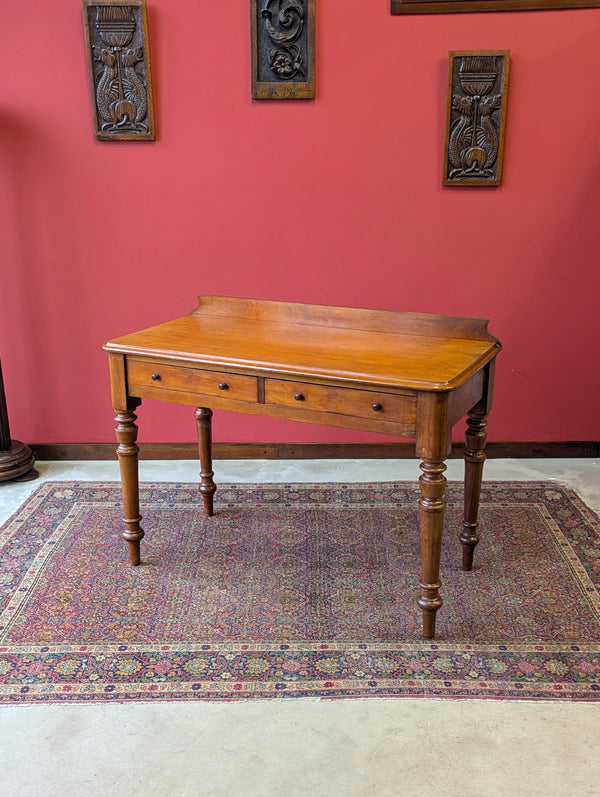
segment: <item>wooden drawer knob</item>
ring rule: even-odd
[[[373,403],[372,407],[373,411],[381,411],[383,408],[381,404],[379,403]]]
[[[161,378],[159,373],[154,373],[150,376],[153,381],[157,381]]]
[[[228,389],[229,385],[225,382],[220,382],[218,386],[219,390],[220,390],[224,391]]]
[[[305,397],[304,396],[301,392],[298,392],[294,394],[294,399],[297,401],[304,401]]]

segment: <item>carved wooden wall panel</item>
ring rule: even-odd
[[[443,185],[464,186],[500,186],[502,174],[505,122],[510,55],[509,51],[467,51],[449,53],[448,87]]]
[[[310,99],[315,97],[314,47],[315,37],[315,0],[251,0],[252,95],[253,99]]]
[[[146,7],[145,0],[113,0],[105,3],[92,0],[83,0],[83,14],[94,131],[95,138],[103,140],[154,140],[155,132]]]

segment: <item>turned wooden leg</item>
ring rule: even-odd
[[[463,548],[462,569],[466,571],[472,570],[475,545],[479,542],[478,525],[478,512],[483,470],[484,463],[486,458],[485,447],[487,436],[486,429],[487,421],[484,415],[470,413],[468,418],[466,434],[465,471],[464,512],[463,528],[460,538]]]
[[[136,424],[137,416],[131,411],[117,411],[115,418],[117,422],[116,433],[118,443],[117,452],[119,460],[125,517],[125,530],[122,536],[128,542],[130,561],[133,566],[140,565],[140,541],[144,536],[144,532],[140,525],[141,517],[139,510],[138,448],[136,443],[138,430]]]
[[[423,472],[419,479],[421,497],[419,502],[420,518],[422,574],[420,585],[421,593],[418,603],[423,612],[423,635],[428,638],[434,638],[436,614],[443,602],[439,594],[441,583],[439,575],[442,533],[445,504],[444,497],[446,481],[444,474],[446,466],[443,460],[425,459],[419,467]]]
[[[211,409],[200,407],[195,412],[198,434],[199,453],[201,469],[200,474],[201,482],[199,487],[199,491],[203,498],[205,514],[209,517],[213,516],[213,497],[217,488],[213,480],[214,472],[212,469],[212,419],[213,413]]]

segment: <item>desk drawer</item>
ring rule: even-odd
[[[144,395],[150,395],[148,391],[157,390],[225,397],[240,401],[257,402],[257,381],[255,377],[215,371],[208,371],[128,358],[127,365],[129,393],[136,396],[136,390],[143,390]]]
[[[292,407],[297,410],[306,409],[376,420],[378,419],[412,424],[416,423],[416,397],[412,396],[349,388],[334,387],[281,380],[267,379],[265,383],[265,404]]]

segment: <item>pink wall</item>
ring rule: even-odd
[[[251,102],[248,2],[148,1],[158,139],[154,144],[93,141],[80,6],[72,0],[4,4],[0,56],[0,225],[2,249],[0,344],[13,437],[32,443],[113,441],[113,425],[103,341],[190,311],[199,292],[487,317],[505,346],[498,363],[496,405],[490,424],[491,440],[576,440],[600,438],[600,372],[597,353],[600,231],[599,171],[600,167],[600,10],[392,18],[388,0],[317,0],[317,99],[309,102]],[[450,49],[509,49],[512,54],[503,186],[498,189],[441,188],[447,58]],[[378,439],[361,433],[220,413],[215,424],[215,439],[233,441]],[[192,409],[146,403],[140,410],[142,441],[190,441],[195,435]]]

